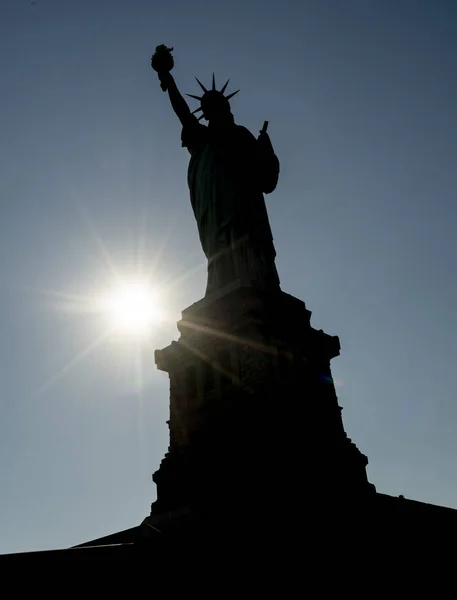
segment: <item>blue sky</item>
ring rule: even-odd
[[[347,433],[369,457],[369,477],[379,491],[457,508],[457,404],[455,394],[456,325],[457,121],[457,5],[449,1],[371,0],[233,1],[225,6],[208,0],[157,2],[142,0],[2,0],[0,7],[0,264],[0,553],[64,547],[136,525],[146,516],[156,493],[151,477],[167,448],[168,379],[154,367],[153,351],[177,338],[176,322],[182,309],[203,296],[205,285],[205,266],[189,201],[186,178],[188,156],[180,144],[180,127],[148,63],[156,44],[175,46],[175,77],[182,92],[199,93],[193,76],[209,82],[212,73],[243,91],[231,102],[236,121],[257,134],[265,119],[281,164],[280,185],[267,201],[278,256],[277,264],[284,290],[304,300],[313,314],[311,324],[341,338],[342,354],[332,364]],[[113,279],[111,266],[129,278],[140,260],[164,294],[169,318],[154,329],[147,344],[118,338],[97,342],[106,327],[103,315],[88,313],[70,298],[108,289]]]

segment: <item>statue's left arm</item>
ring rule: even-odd
[[[263,193],[268,194],[273,192],[277,185],[279,177],[280,167],[279,159],[275,153],[269,136],[266,132],[266,130],[262,130],[256,141],[256,158],[259,180]]]
[[[261,131],[257,140],[247,128],[241,127],[240,129],[244,130],[244,135],[250,139],[246,139],[246,147],[252,148],[252,153],[250,157],[254,162],[254,167],[255,177],[260,190],[265,194],[270,194],[275,190],[278,183],[279,175],[279,160],[275,153],[269,136],[265,129]]]

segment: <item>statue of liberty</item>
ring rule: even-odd
[[[151,61],[152,68],[157,72],[163,91],[168,91],[171,104],[182,125],[182,146],[187,148],[190,154],[188,177],[191,203],[196,220],[201,244],[208,262],[207,295],[234,282],[270,290],[279,290],[279,279],[275,264],[275,250],[263,194],[272,193],[276,187],[279,175],[279,162],[267,133],[267,121],[257,139],[245,127],[235,124],[229,101],[238,91],[225,96],[228,81],[220,90],[216,89],[214,74],[211,89],[207,89],[197,78],[203,94],[199,96],[187,94],[201,103],[193,113],[180,93],[170,72],[174,64],[171,49],[159,45]],[[199,122],[203,119],[209,122],[206,126]],[[197,112],[203,113],[197,118]]]

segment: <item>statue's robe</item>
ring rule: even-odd
[[[191,202],[198,228],[201,244],[208,261],[208,281],[206,294],[236,281],[246,285],[253,285],[270,289],[279,289],[279,279],[275,265],[275,250],[263,193],[271,193],[276,187],[279,174],[279,163],[266,133],[257,140],[246,128],[232,123],[220,129],[202,125],[193,115],[182,129],[182,145],[188,148],[191,155],[188,171],[188,180]]]

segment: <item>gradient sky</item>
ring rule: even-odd
[[[194,76],[208,83],[214,69],[220,82],[231,77],[230,90],[243,90],[231,103],[237,121],[257,134],[265,119],[281,164],[280,185],[267,199],[283,289],[307,302],[314,327],[340,337],[343,354],[332,362],[346,430],[369,459],[368,475],[379,491],[457,508],[457,403],[455,395],[457,302],[457,116],[457,4],[451,1],[393,0],[233,0],[224,7],[213,0],[159,2],[140,0],[1,0],[0,5],[0,274],[0,553],[64,547],[140,524],[156,495],[151,477],[167,448],[168,377],[154,368],[153,350],[179,337],[175,324],[181,310],[202,297],[205,286],[205,266],[189,201],[186,177],[188,154],[180,145],[180,127],[149,63],[156,44],[174,45],[175,77],[182,92],[199,93]],[[145,345],[117,338],[99,341],[106,325],[103,316],[89,313],[72,296],[91,295],[112,285],[112,268],[129,277],[141,261],[165,296],[169,319],[159,326]]]

